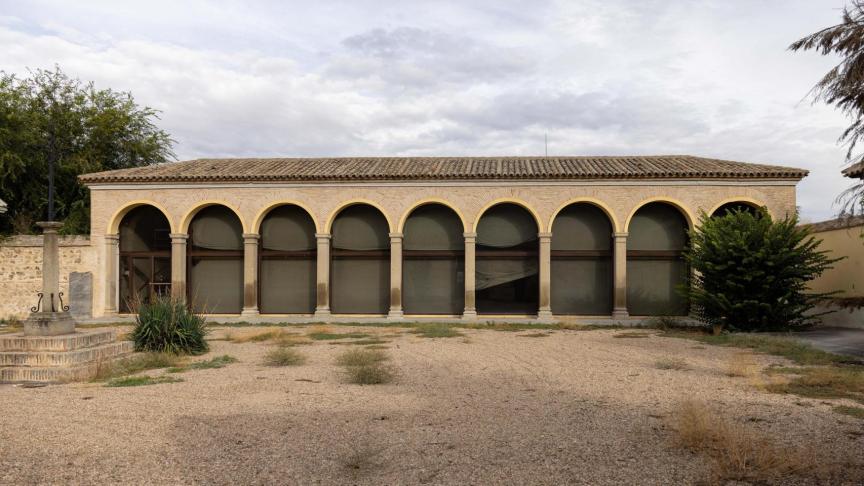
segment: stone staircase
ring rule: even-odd
[[[110,361],[133,351],[133,343],[129,341],[118,341],[115,330],[94,330],[54,336],[25,336],[21,333],[0,335],[0,383],[41,382],[64,382],[90,379],[95,374],[100,362]]]

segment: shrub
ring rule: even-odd
[[[268,366],[291,366],[303,364],[306,360],[305,356],[290,347],[277,347],[267,352],[264,358],[264,364]]]
[[[205,339],[207,333],[206,324],[203,317],[192,312],[183,301],[160,296],[152,302],[138,304],[135,328],[132,333],[132,338],[136,351],[147,351],[175,353],[201,354],[209,350],[209,346]]]
[[[395,376],[395,372],[393,368],[385,363],[389,358],[387,354],[380,350],[358,349],[353,349],[344,352],[337,357],[336,362],[339,365],[344,367],[349,383],[365,385],[388,383],[393,380]]]
[[[821,241],[814,238],[806,227],[797,227],[797,216],[775,222],[764,209],[756,214],[740,210],[733,210],[723,216],[708,217],[703,211],[699,225],[691,234],[691,243],[684,256],[696,274],[688,291],[699,318],[710,325],[741,331],[772,331],[801,329],[815,323],[819,315],[810,311],[830,294],[807,293],[807,283],[827,270],[838,260],[828,258],[825,251],[817,249]]]

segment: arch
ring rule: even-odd
[[[270,212],[274,209],[283,206],[291,205],[296,206],[304,210],[312,220],[315,227],[316,233],[320,233],[320,225],[318,220],[314,215],[313,211],[305,204],[295,200],[280,200],[272,203],[260,210],[254,218],[251,228],[251,233],[260,234],[260,228],[263,221]]]
[[[556,213],[556,218],[549,224],[552,231],[550,254],[550,304],[552,313],[562,315],[609,315],[612,310],[613,267],[612,262],[614,223],[603,208],[588,201],[580,201],[569,204]]]
[[[128,209],[120,220],[117,228],[118,242],[118,259],[117,288],[119,292],[119,310],[123,313],[134,312],[138,304],[148,303],[159,297],[170,295],[172,266],[171,257],[170,221],[160,209],[150,204],[140,204]]]
[[[217,200],[200,201],[183,215],[179,228],[180,233],[188,233],[189,227],[192,220],[198,212],[207,207],[216,205],[220,205],[225,207],[233,212],[240,222],[244,233],[248,233],[249,229],[240,211],[233,205],[223,201]]]
[[[172,232],[177,231],[173,221],[168,212],[163,206],[150,200],[135,200],[129,202],[114,212],[114,213],[110,219],[106,234],[113,235],[118,234],[120,225],[124,217],[132,210],[140,206],[149,205],[159,210],[165,217],[168,221]]]
[[[192,308],[199,312],[210,314],[239,314],[244,304],[244,266],[245,252],[242,220],[232,208],[221,204],[201,205],[188,221],[187,260],[187,298]]]
[[[330,241],[331,253],[329,302],[333,314],[366,314],[379,315],[386,314],[390,307],[391,294],[390,290],[390,222],[380,208],[370,204],[356,202],[345,206],[332,218],[330,231],[332,235]]]
[[[764,203],[755,199],[747,197],[734,197],[725,199],[714,205],[708,213],[708,217],[712,216],[722,207],[729,204],[739,204],[749,206],[755,209],[765,208],[769,215],[773,217],[773,215]]]
[[[634,215],[643,207],[651,203],[660,202],[668,204],[678,209],[686,221],[689,229],[693,229],[696,221],[694,214],[684,203],[678,200],[666,197],[653,197],[642,201],[633,208],[626,219],[624,227],[624,232],[629,232],[629,228]]]
[[[354,205],[363,204],[371,206],[377,209],[384,217],[387,222],[389,228],[389,232],[394,232],[394,227],[391,218],[385,209],[379,204],[371,200],[360,198],[356,198],[343,202],[335,209],[329,213],[325,226],[325,229],[328,234],[332,233],[332,227],[333,223],[340,213],[347,208]]]
[[[618,232],[623,231],[616,216],[614,211],[605,203],[597,199],[589,197],[578,197],[569,200],[562,204],[554,211],[549,220],[548,225],[549,230],[551,231],[556,218],[561,211],[575,204],[583,203],[595,206],[602,210],[606,215],[612,226],[613,232]]]
[[[397,230],[396,231],[400,233],[404,232],[404,227],[407,220],[414,211],[420,207],[431,204],[438,204],[446,207],[454,212],[458,216],[463,228],[463,232],[467,232],[469,231],[466,219],[461,211],[454,205],[448,201],[438,198],[427,198],[416,202],[405,211],[398,222]]]
[[[486,204],[477,214],[472,224],[472,232],[476,233],[479,222],[483,215],[491,208],[500,204],[508,203],[517,205],[528,211],[533,217],[538,229],[538,233],[545,231],[543,222],[538,213],[533,207],[526,202],[522,200],[514,198],[498,198]]]
[[[281,204],[271,208],[260,221],[258,261],[259,274],[258,281],[258,306],[261,314],[310,314],[314,312],[316,301],[316,277],[317,245],[315,234],[317,230],[314,220],[307,210],[297,204]]]

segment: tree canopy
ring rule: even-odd
[[[864,0],[852,0],[851,4],[844,8],[841,23],[824,29],[796,41],[789,47],[792,51],[807,50],[814,50],[823,55],[839,55],[842,59],[814,86],[813,93],[816,101],[822,101],[838,108],[852,119],[852,124],[840,135],[840,142],[848,145],[846,157],[848,163],[853,164],[864,161],[864,153],[856,153],[856,147],[864,138]],[[857,183],[841,194],[838,200],[842,205],[841,212],[855,212],[859,209],[864,210],[864,182]]]
[[[56,220],[64,222],[63,234],[89,233],[89,194],[77,179],[78,174],[133,167],[165,162],[174,158],[170,135],[156,126],[157,110],[137,105],[130,93],[96,88],[92,82],[86,83],[68,76],[55,66],[55,70],[31,70],[29,77],[23,79],[0,70],[0,198],[8,204],[7,214],[0,214],[0,234],[31,233],[35,231],[35,222],[46,219],[48,200],[47,178],[49,161],[56,163],[55,196]]]

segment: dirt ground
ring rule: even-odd
[[[114,389],[95,382],[34,388],[0,385],[0,483],[246,484],[700,484],[708,475],[711,461],[673,445],[674,414],[683,400],[702,400],[732,420],[770,435],[785,444],[808,444],[830,461],[864,446],[864,421],[832,412],[832,402],[762,392],[750,379],[725,374],[742,350],[700,345],[691,341],[666,337],[614,338],[622,330],[515,332],[464,329],[462,337],[431,339],[393,329],[333,327],[335,332],[357,331],[384,334],[398,376],[392,384],[362,386],[348,383],[333,359],[350,346],[323,340],[295,348],[307,356],[306,365],[269,368],[261,363],[271,344],[213,341],[209,357],[227,354],[240,360],[221,369],[194,370],[179,374],[183,382]],[[658,369],[657,361],[672,358],[683,360],[687,369]],[[779,358],[755,356],[760,366],[784,362]],[[242,333],[249,330],[219,329],[212,337]]]

